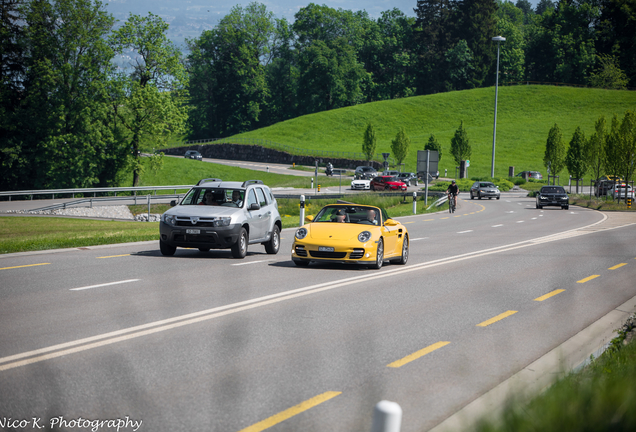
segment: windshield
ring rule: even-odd
[[[181,205],[203,205],[216,206],[233,207],[238,208],[243,207],[244,202],[245,190],[243,189],[202,188],[193,188],[188,193],[181,203]]]
[[[480,187],[493,187],[494,189],[495,185],[492,183],[480,183]]]
[[[559,193],[564,194],[565,192],[565,190],[561,187],[544,187],[541,189],[541,193]]]
[[[314,219],[314,222],[354,223],[358,224],[375,225],[380,225],[381,221],[379,209],[373,207],[349,205],[343,205],[341,206],[328,206],[323,208]]]

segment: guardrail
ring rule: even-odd
[[[150,204],[151,200],[168,199],[175,199],[179,200],[184,196],[179,194],[173,195],[169,194],[167,195],[139,195],[131,196],[109,197],[104,197],[84,198],[69,202],[52,204],[52,205],[30,210],[28,212],[39,212],[50,211],[60,209],[66,209],[70,207],[77,206],[82,204],[89,203],[89,207],[92,208],[94,203],[98,203],[110,201],[125,201],[134,200],[134,204],[138,206],[138,199],[142,201],[142,204]]]
[[[117,193],[126,192],[133,192],[133,196],[137,196],[137,192],[144,191],[154,191],[154,196],[158,190],[174,190],[174,196],[177,190],[188,190],[194,186],[192,185],[174,185],[170,186],[151,186],[129,187],[92,188],[51,189],[39,190],[2,191],[0,191],[0,197],[8,197],[9,202],[13,196],[30,196],[31,201],[35,195],[51,195],[53,200],[56,195],[71,194],[74,199],[76,194],[82,194],[93,193],[94,199],[97,195],[97,193],[114,193],[116,198]]]

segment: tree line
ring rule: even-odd
[[[636,57],[631,54],[636,41],[635,5],[621,0],[563,0],[557,3],[542,0],[534,10],[528,0],[518,0],[516,4],[498,0],[418,0],[413,18],[394,8],[373,19],[364,11],[354,12],[311,3],[297,12],[293,23],[275,17],[264,5],[256,2],[233,8],[216,27],[189,41],[183,52],[166,38],[168,24],[153,13],[145,17],[133,15],[119,27],[98,0],[3,0],[0,13],[2,62],[0,70],[0,190],[118,185],[124,173],[133,172],[133,184],[137,184],[143,168],[139,159],[141,149],[176,135],[192,139],[222,137],[252,130],[302,115],[369,102],[494,85],[496,46],[491,37],[502,34],[500,70],[502,84],[520,81],[558,82],[621,89],[636,84]],[[124,53],[133,53],[128,69],[118,68],[112,59]]]

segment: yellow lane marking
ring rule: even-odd
[[[411,221],[407,222],[403,222],[403,224],[407,224],[414,223],[414,221]]]
[[[503,319],[514,314],[518,312],[519,311],[514,311],[510,310],[508,311],[503,313],[483,322],[479,324],[476,325],[480,327],[485,327]]]
[[[608,270],[614,270],[626,265],[628,264],[626,263],[622,263],[617,265],[616,265],[612,267],[608,268]]]
[[[577,281],[577,283],[584,283],[591,280],[596,278],[600,276],[601,275],[592,275],[588,277]]]
[[[259,432],[269,428],[324,402],[341,394],[343,392],[329,391],[314,397],[286,410],[272,416],[253,425],[243,429],[238,432]]]
[[[387,365],[387,367],[398,368],[404,365],[436,350],[451,343],[446,341],[442,341],[432,344],[427,347],[409,355],[401,359],[391,363]]]
[[[425,219],[427,220],[422,220],[425,221],[432,221],[435,219]]]
[[[456,215],[453,217],[460,217],[463,215]]]
[[[12,269],[30,267],[35,266],[48,265],[51,263],[38,263],[40,264],[35,264],[16,266],[10,267],[0,268],[0,270]]]
[[[129,256],[132,254],[123,254],[121,255],[105,256],[99,257],[95,257],[99,259],[105,258],[109,258],[120,257]]]
[[[563,289],[558,289],[535,299],[533,300],[536,301],[543,301],[547,299],[560,293],[566,291]]]
[[[442,219],[447,219],[450,217],[441,217],[443,218],[439,218]]]

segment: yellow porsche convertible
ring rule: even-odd
[[[399,264],[406,264],[409,252],[409,239],[407,230],[401,223],[389,218],[385,210],[378,207],[354,204],[334,204],[323,207],[311,222],[302,226],[296,231],[291,253],[293,262],[298,266],[306,266],[312,261],[334,262],[362,264],[378,270],[382,267],[384,260]]]

